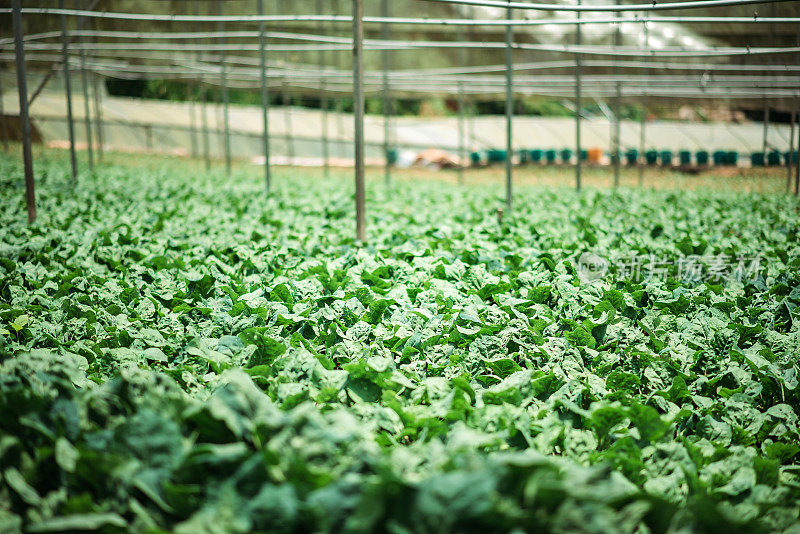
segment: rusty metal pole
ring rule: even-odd
[[[25,57],[21,8],[21,0],[12,0],[12,12],[15,48],[15,56],[17,72],[18,90],[22,136],[24,170],[26,189],[26,200],[29,223],[33,223],[36,218],[35,188],[33,170],[33,162],[31,144],[31,129],[29,117]]]

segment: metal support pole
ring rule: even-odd
[[[768,99],[764,98],[763,132],[763,151],[765,159],[766,160],[769,147],[768,137],[768,133],[770,117],[770,111]],[[769,24],[769,36],[770,45],[774,46],[775,40],[774,24]],[[770,6],[771,16],[775,17],[775,5],[771,3]]]
[[[577,192],[581,190],[581,123],[580,119],[582,103],[581,100],[581,75],[582,65],[581,54],[576,53],[575,57],[576,61],[575,76],[575,116],[576,138],[576,163],[575,168],[576,188]],[[575,42],[580,47],[582,39],[581,30],[581,25],[577,23],[576,27]],[[581,19],[581,11],[576,12],[576,19]],[[577,6],[581,6],[581,0],[578,0]]]
[[[459,78],[458,85],[458,156],[459,160],[458,171],[458,184],[464,184],[465,178],[465,167],[468,160],[468,156],[466,152],[466,121],[465,117],[466,107],[466,100],[464,88],[464,80]],[[463,69],[467,63],[467,51],[464,47],[458,48],[458,66]],[[461,25],[458,30],[458,39],[463,42],[467,41],[464,29]],[[472,9],[469,14],[473,14]]]
[[[290,110],[290,101],[288,91],[288,81],[286,76],[284,75],[281,82],[282,94],[282,100],[284,116],[285,134],[285,141],[287,149],[288,161],[289,164],[293,164],[295,155],[294,152],[294,147],[292,121]]]
[[[644,98],[642,101],[642,107],[640,121],[640,134],[639,147],[638,170],[638,186],[642,188],[644,181],[645,151],[646,143],[646,120],[647,110]]]
[[[385,183],[389,184],[391,179],[390,158],[390,122],[392,114],[389,91],[389,81],[388,77],[389,69],[389,54],[388,50],[384,48],[381,52],[382,68],[383,118],[384,135],[383,148],[385,159]],[[384,41],[389,41],[389,25],[385,22],[381,22],[381,36]],[[381,0],[381,16],[385,18],[389,18],[389,13],[388,0]]]
[[[795,182],[795,196],[799,196],[797,195],[800,194],[800,111],[798,111],[798,100],[795,96],[794,105],[795,115],[797,118],[798,133],[797,138],[797,147],[798,157],[795,162],[795,174],[794,178]]]
[[[334,96],[334,102],[332,109],[336,110],[337,112],[335,116],[336,122],[336,138],[334,144],[336,150],[339,157],[345,157],[347,148],[344,141],[345,139],[345,116],[342,108],[343,100],[338,98],[338,104]],[[342,15],[341,4],[340,0],[332,0],[333,5],[332,10],[333,14],[338,16]]]
[[[94,109],[95,129],[98,146],[98,161],[103,161],[104,144],[102,107],[102,103],[100,93],[99,75],[95,73],[92,77],[94,104]]]
[[[512,47],[513,37],[513,26],[509,23],[506,27],[506,44],[505,48],[506,54],[506,98],[505,107],[506,129],[506,155],[505,164],[506,186],[506,208],[510,213],[512,206],[512,194],[513,164],[512,160],[513,156],[513,115],[514,111],[513,64],[513,51]],[[513,19],[513,9],[509,6],[506,11],[507,20]]]
[[[787,161],[786,160],[787,172],[787,177],[786,188],[788,194],[792,181],[793,160],[795,125],[797,118],[796,100],[795,98],[789,126],[790,126]]]
[[[207,88],[203,86],[203,78],[201,74],[199,77],[199,95],[200,105],[203,154],[206,171],[210,170],[211,165],[210,150],[210,143],[208,127],[207,105],[208,95]],[[197,8],[197,2],[192,2],[192,14],[197,15],[199,10]],[[198,50],[196,56],[197,62],[202,64],[202,52]],[[199,33],[199,23],[195,22],[194,27],[194,31]]]
[[[621,82],[617,78],[616,85],[616,91],[614,111],[614,127],[612,160],[614,168],[614,188],[618,188],[620,184],[621,153],[620,146],[621,129],[620,118],[621,110],[622,88]],[[621,45],[621,32],[620,23],[617,21],[614,42],[616,47]],[[619,78],[620,74],[618,66],[616,66],[616,56],[614,73]],[[617,12],[615,18],[619,18],[621,13]]]
[[[102,101],[100,83],[100,76],[97,72],[92,74],[92,86],[95,126],[95,130],[97,141],[97,149],[98,161],[103,161],[104,153],[104,139],[103,124]],[[92,19],[90,26],[97,31],[97,19]]]
[[[192,158],[196,158],[198,155],[197,130],[196,105],[195,101],[197,84],[195,80],[193,79],[188,86],[187,90],[189,101],[189,119],[190,153]]]
[[[78,171],[76,154],[75,149],[75,138],[73,117],[72,102],[71,74],[70,70],[68,48],[69,40],[67,18],[63,13],[60,18],[62,33],[62,62],[65,87],[65,92],[67,116],[67,122],[69,138],[71,170],[73,183],[77,182],[77,175]],[[59,0],[59,8],[64,10],[64,0]]]
[[[192,78],[187,88],[187,95],[189,103],[189,119],[190,117],[189,129],[191,157],[195,159],[198,155],[197,125],[196,108],[197,110],[196,101],[197,89],[198,85],[196,79]],[[196,5],[193,1],[191,4],[192,10],[188,12],[196,11]]]
[[[467,157],[465,147],[465,105],[464,84],[462,80],[459,80],[458,85],[458,141],[459,145],[458,152],[459,161],[458,170],[458,180],[459,184],[464,184],[464,168]],[[463,67],[463,63],[459,66]]]
[[[364,104],[363,81],[363,0],[353,0],[353,87],[355,142],[355,189],[356,211],[356,240],[365,242],[365,186],[364,181],[365,177],[364,156]]]
[[[9,151],[9,134],[6,122],[3,106],[2,78],[2,77],[0,77],[0,134],[2,134],[3,146],[4,153]]]
[[[329,103],[328,99],[326,77],[322,76],[320,79],[320,102],[321,114],[323,173],[325,179],[330,178],[330,165],[328,121],[328,111]],[[318,54],[320,69],[327,69],[325,51],[321,49]],[[317,0],[317,13],[321,15],[323,14],[322,0]],[[323,35],[324,31],[324,23],[320,21],[317,27],[319,35]]]
[[[84,103],[84,119],[85,135],[87,143],[87,148],[88,162],[90,171],[94,171],[94,163],[93,142],[90,107],[88,83],[87,77],[85,55],[83,47],[83,39],[78,37],[78,45],[80,49],[80,57],[81,79]],[[82,30],[84,26],[84,17],[78,18],[78,29]],[[84,1],[82,0],[79,3],[81,9],[84,9]]]
[[[467,121],[467,131],[466,135],[467,139],[467,151],[471,150],[475,137],[475,116],[477,113],[473,98],[469,98],[469,117]],[[474,50],[471,48],[465,51],[462,47],[461,51],[466,53],[467,57],[467,61],[469,65],[474,65]],[[475,42],[475,33],[473,25],[467,28],[467,36],[468,42]],[[469,9],[470,18],[475,20],[475,6],[471,6]]]
[[[265,190],[268,195],[271,187],[270,155],[269,150],[269,124],[268,117],[269,99],[268,84],[266,68],[266,53],[265,22],[259,21],[259,59],[261,87],[262,127],[262,148],[265,160],[264,167]],[[264,15],[264,9],[263,0],[258,0],[258,15]]]
[[[226,174],[230,176],[232,167],[231,156],[230,131],[229,102],[229,92],[227,84],[227,64],[226,53],[224,47],[220,54],[221,74],[221,79],[223,106],[224,140],[224,150]],[[217,10],[219,15],[223,13],[222,6],[222,0],[217,0]],[[221,33],[225,31],[225,25],[223,21],[219,21],[219,30]],[[222,36],[222,45],[226,44],[226,39]]]
[[[638,174],[638,186],[643,188],[644,178],[645,150],[646,142],[646,134],[645,130],[647,111],[646,100],[643,96],[640,123],[640,131],[639,156],[637,160]],[[644,44],[644,49],[647,50],[649,46],[649,30],[646,21],[643,26]]]
[[[28,101],[24,44],[21,8],[21,0],[12,0],[16,66],[17,70],[18,90],[22,136],[24,169],[26,189],[26,199],[29,224],[36,220],[35,192],[33,169],[33,163],[31,145],[31,130],[28,111]]]

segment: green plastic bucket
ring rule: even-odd
[[[800,156],[800,154],[796,151],[792,151],[791,153],[789,152],[784,153],[784,161],[787,165],[791,163],[797,163]]]
[[[389,149],[387,152],[387,163],[391,166],[392,166],[396,165],[399,157],[399,151],[396,149]]]
[[[671,166],[673,162],[673,152],[668,150],[664,150],[660,152],[659,157],[662,166]]]
[[[491,164],[494,163],[502,163],[506,161],[507,153],[505,150],[497,149],[488,149],[487,152],[487,162]]]
[[[532,163],[537,163],[535,164],[541,163],[541,162],[543,158],[543,150],[539,149],[534,149],[529,151],[530,159]]]
[[[587,161],[588,159],[588,150],[582,149],[580,152],[580,157],[581,161]]]
[[[685,166],[691,165],[692,161],[692,155],[690,151],[686,150],[680,150],[679,153],[679,159],[680,165]]]
[[[706,151],[698,151],[695,155],[697,165],[701,166],[705,166],[709,164],[709,153]]]
[[[750,154],[750,159],[752,167],[764,167],[766,162],[765,161],[765,154],[762,152],[754,152]]]
[[[725,161],[726,159],[726,164],[732,166],[737,166],[738,162],[739,155],[737,151],[727,151]]]
[[[781,164],[781,156],[779,152],[775,151],[770,151],[767,156],[768,160],[768,165],[773,166],[780,166]]]
[[[548,164],[553,164],[556,162],[557,156],[557,151],[552,149],[549,149],[544,152],[545,159]]]
[[[560,152],[560,156],[562,163],[570,163],[573,156],[573,151],[570,149],[562,149]]]
[[[477,151],[474,151],[470,153],[470,159],[473,166],[476,166],[480,165],[482,159],[481,154],[481,153]]]
[[[727,156],[727,151],[714,151],[713,154],[713,162],[715,166],[722,166],[726,164]]]
[[[628,149],[625,154],[626,161],[628,165],[632,166],[637,164],[639,157],[639,153],[637,149]]]
[[[645,152],[645,158],[647,165],[649,165],[653,166],[657,164],[658,160],[658,152],[655,150],[649,150]]]

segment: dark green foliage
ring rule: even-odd
[[[706,193],[522,191],[501,229],[496,218],[498,188],[399,183],[388,190],[371,183],[369,244],[352,242],[350,182],[283,176],[269,200],[250,177],[190,176],[169,166],[157,171],[108,166],[70,189],[61,164],[40,162],[40,221],[26,226],[18,162],[2,161],[0,253],[0,532],[102,531],[107,532],[753,532],[798,529],[800,508],[800,445],[798,384],[800,279],[795,201],[770,197]],[[752,280],[689,280],[671,271],[654,280],[628,278],[614,269],[592,281],[580,280],[579,258],[590,251],[609,258],[651,254],[673,263],[695,254],[764,255],[765,261]]]

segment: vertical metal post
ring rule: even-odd
[[[789,193],[792,180],[793,160],[795,125],[797,118],[797,110],[795,105],[792,110],[790,122],[790,127],[787,159],[786,163],[787,169],[787,177],[786,188],[788,194]],[[796,105],[796,98],[794,102]]]
[[[208,124],[208,108],[207,110],[208,93],[206,88],[202,86],[202,79],[201,81],[200,95],[201,97],[201,128],[203,132],[202,138],[203,142],[203,153],[206,171],[210,170],[211,163],[210,152],[210,142]]]
[[[646,120],[647,110],[644,98],[642,100],[642,107],[640,121],[639,157],[638,160],[638,186],[643,187],[644,177],[645,156],[646,140]]]
[[[321,110],[322,146],[323,172],[324,178],[328,179],[330,176],[329,134],[328,113],[329,102],[327,92],[327,78],[323,75],[320,79],[320,106]],[[321,70],[327,70],[325,50],[319,49],[318,57]],[[318,34],[323,36],[324,30],[324,24],[321,20],[317,25]],[[317,0],[317,13],[322,16],[323,13],[322,0]]]
[[[210,170],[211,163],[210,156],[210,144],[208,126],[207,106],[208,94],[207,89],[203,84],[203,77],[200,75],[198,84],[199,92],[202,134],[203,154],[206,171]],[[202,52],[198,50],[196,56],[197,62],[201,64],[203,56]],[[191,2],[193,7],[192,12],[194,15],[198,15],[197,2]],[[198,32],[200,27],[198,22],[194,22],[194,32]]]
[[[619,187],[620,181],[621,153],[620,147],[621,127],[621,123],[620,116],[621,112],[622,86],[620,79],[620,73],[617,65],[617,58],[615,55],[614,59],[615,67],[614,71],[616,78],[616,89],[614,113],[614,128],[612,160],[614,168],[614,188]],[[621,45],[621,23],[617,21],[616,26],[614,42],[617,47]],[[621,13],[616,11],[615,18],[619,19]]]
[[[94,109],[95,129],[98,146],[98,161],[103,161],[104,143],[103,126],[102,103],[100,93],[101,92],[99,83],[100,75],[95,72],[92,78],[94,105]]]
[[[576,140],[576,163],[575,168],[576,188],[577,192],[581,190],[581,123],[580,119],[582,103],[581,98],[581,80],[582,60],[580,52],[576,52],[575,57],[576,62],[575,75],[575,114]],[[575,44],[580,46],[582,41],[581,26],[579,22],[576,26]],[[579,21],[581,17],[581,11],[576,11],[576,17]],[[578,0],[577,5],[581,6],[581,0]]]
[[[84,118],[85,134],[87,142],[87,151],[89,167],[90,171],[93,171],[94,167],[93,139],[92,132],[91,118],[88,83],[86,68],[85,53],[83,46],[83,39],[79,37],[78,42],[80,49],[80,57],[81,79],[84,103]],[[78,18],[78,30],[84,29],[84,17]],[[79,5],[81,9],[84,9],[84,0],[80,0]]]
[[[467,122],[467,132],[466,134],[468,151],[471,148],[475,138],[475,122],[474,118],[477,113],[474,103],[474,99],[470,98],[469,101],[469,119]],[[470,48],[465,51],[467,58],[468,65],[474,65],[474,48]],[[467,29],[467,42],[475,42],[475,35],[474,26],[469,26]],[[475,18],[475,6],[470,6],[469,9],[470,18],[474,20]],[[462,53],[464,50],[462,47]]]
[[[465,109],[466,105],[465,100],[464,83],[463,79],[459,79],[458,84],[458,153],[459,163],[457,168],[458,184],[464,184],[464,169],[467,158],[465,153],[466,139],[465,114]],[[466,64],[466,48],[462,47],[458,49],[458,64],[459,68],[464,68]],[[466,41],[463,25],[458,27],[458,39],[463,42]]]
[[[9,152],[9,135],[4,112],[3,105],[2,77],[0,75],[0,133],[2,136],[3,144],[3,148],[4,152]]]
[[[464,184],[464,167],[467,159],[465,147],[465,104],[464,85],[463,80],[458,80],[458,141],[459,145],[458,152],[459,161],[458,170],[458,180],[459,184]],[[460,66],[464,66],[462,62]]]
[[[187,89],[189,101],[189,116],[190,120],[189,125],[190,147],[190,153],[192,158],[196,158],[198,155],[197,130],[196,104],[195,99],[197,84],[195,80],[192,80]]]
[[[353,87],[355,142],[355,189],[356,211],[356,240],[365,242],[365,186],[364,181],[365,177],[364,156],[364,104],[363,81],[363,0],[353,0]]]
[[[104,155],[104,139],[103,124],[102,103],[100,91],[100,76],[98,72],[93,72],[92,79],[92,87],[94,111],[95,130],[97,141],[97,149],[98,161],[102,162]],[[97,29],[97,19],[93,19],[90,23],[90,28]]]
[[[646,98],[642,96],[642,105],[640,121],[640,131],[639,156],[637,161],[638,173],[638,186],[641,188],[644,182],[644,171],[646,139],[646,134],[645,130],[647,113]],[[649,29],[646,22],[643,25],[644,47],[646,53],[649,46]]]
[[[795,196],[800,195],[800,110],[798,110],[798,98],[796,95],[793,100],[795,115],[797,119],[798,132],[797,139],[797,146],[798,158],[795,164]],[[798,28],[796,40],[796,44],[800,47],[800,24]],[[800,51],[795,54],[796,60],[796,64],[800,64]]]
[[[294,145],[292,127],[292,119],[290,111],[290,104],[291,104],[288,92],[288,81],[286,75],[284,75],[281,82],[282,92],[282,100],[284,116],[285,134],[285,141],[287,149],[288,161],[289,164],[293,164],[295,155],[294,152]]]
[[[229,92],[227,84],[227,54],[223,45],[220,58],[221,70],[221,84],[223,104],[224,143],[224,150],[226,174],[230,176],[232,167],[231,156],[230,131],[229,102]],[[217,10],[218,14],[222,15],[222,0],[217,0]],[[218,26],[221,33],[225,31],[225,25],[223,21],[220,21]],[[221,37],[222,44],[227,45],[226,37]]]
[[[796,96],[794,100],[794,105],[795,115],[797,119],[798,132],[797,139],[797,147],[798,157],[795,162],[795,174],[794,178],[795,182],[795,196],[799,196],[797,195],[800,194],[800,111],[798,111],[798,100]]]
[[[390,142],[389,138],[390,132],[390,122],[392,113],[389,92],[389,81],[388,77],[389,65],[389,51],[385,48],[381,51],[382,69],[383,114],[384,139],[383,148],[385,159],[385,183],[388,185],[391,179],[390,160]],[[381,22],[381,36],[384,41],[388,41],[389,37],[389,25],[385,22]],[[389,14],[388,0],[381,0],[381,16],[387,18]]]
[[[763,151],[765,159],[766,160],[769,147],[768,137],[768,133],[770,117],[770,111],[768,99],[764,98],[763,132]],[[770,45],[774,46],[775,40],[774,24],[770,23],[769,30],[769,36]],[[770,6],[770,16],[775,17],[775,4],[771,3]]]
[[[346,153],[347,148],[344,131],[345,129],[345,117],[343,109],[336,109],[342,107],[343,101],[342,99],[338,99],[338,104],[335,100],[332,109],[336,110],[336,138],[334,143],[336,147],[337,152],[340,157],[344,157]],[[340,0],[333,0],[333,6],[332,10],[335,15],[341,15],[342,12]]]
[[[28,111],[28,101],[25,58],[21,9],[21,0],[12,0],[12,4],[16,67],[17,69],[18,90],[22,136],[24,169],[26,189],[26,199],[29,224],[36,220],[35,192],[33,169],[33,163],[31,145],[31,130]]]
[[[506,44],[505,48],[506,56],[506,97],[505,107],[506,129],[506,152],[505,167],[506,189],[506,207],[509,213],[512,207],[513,151],[513,120],[514,106],[513,51],[512,47],[513,37],[513,26],[510,24],[506,24]],[[509,6],[506,10],[507,21],[513,19],[513,9]]]
[[[190,153],[192,158],[196,158],[198,155],[197,128],[196,105],[197,83],[196,79],[194,77],[187,85],[187,94],[189,105],[189,116],[190,120],[189,125],[190,147]],[[193,2],[189,4],[193,7],[190,12],[196,10],[195,3]],[[197,43],[194,39],[193,43]]]
[[[270,192],[271,184],[270,156],[269,149],[269,124],[268,117],[269,99],[268,84],[266,68],[266,52],[265,23],[263,20],[259,22],[259,58],[261,89],[262,127],[262,148],[265,160],[264,165],[265,190],[267,194]],[[258,0],[258,15],[263,17],[264,13],[263,0]]]
[[[70,69],[68,49],[69,38],[67,20],[66,15],[62,14],[60,18],[62,33],[62,62],[65,87],[65,92],[67,116],[67,121],[70,149],[70,157],[72,177],[73,184],[77,181],[77,160],[75,150],[75,138],[73,118],[72,101],[71,74]],[[59,8],[64,10],[64,0],[59,0]]]

